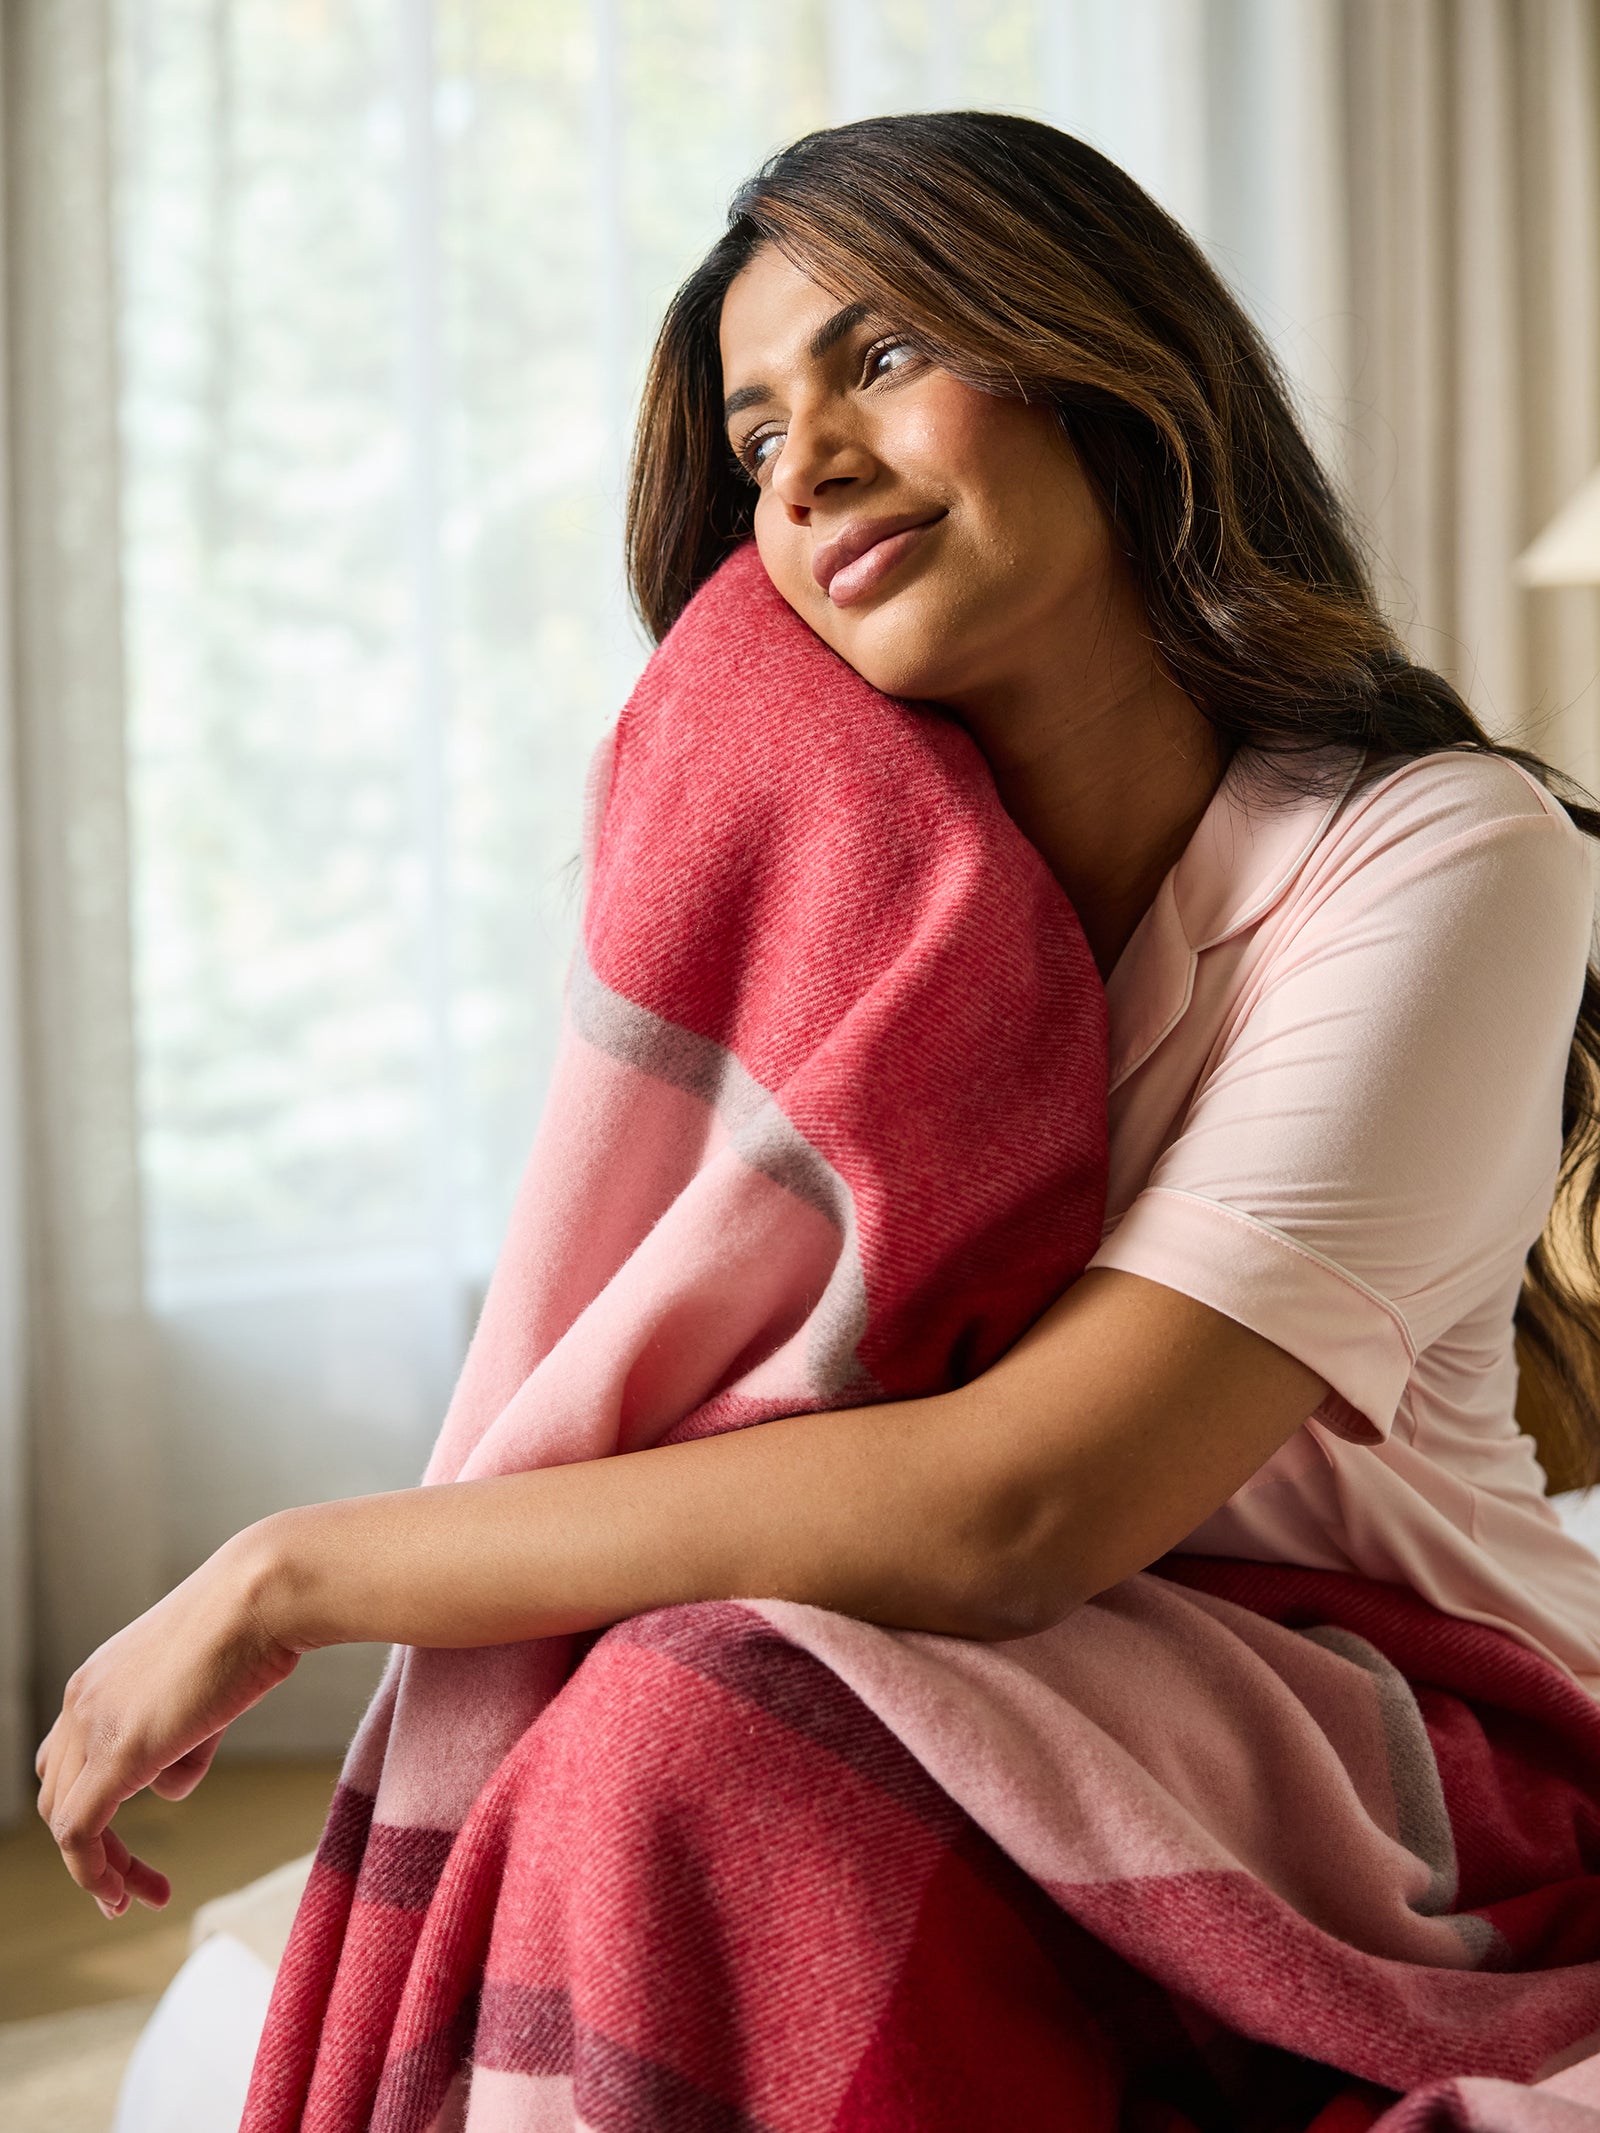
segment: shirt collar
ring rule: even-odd
[[[1317,753],[1306,762],[1309,777],[1324,788],[1317,796],[1299,798],[1273,790],[1263,773],[1265,759],[1259,750],[1238,750],[1183,852],[1168,874],[1106,981],[1111,1033],[1111,1085],[1114,1089],[1148,1058],[1181,1019],[1191,999],[1198,955],[1258,923],[1282,900],[1346,797],[1360,767],[1361,755],[1344,749]]]

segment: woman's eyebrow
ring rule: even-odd
[[[871,308],[866,302],[855,302],[843,307],[828,318],[815,332],[807,345],[807,356],[814,361],[821,360],[837,343],[869,314]],[[739,388],[726,399],[724,406],[725,423],[737,414],[772,397],[770,385],[758,383]]]

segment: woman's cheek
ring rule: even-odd
[[[782,596],[813,627],[818,627],[818,620],[819,594],[798,529],[762,510],[765,496],[756,508],[754,528],[758,551],[769,578]]]

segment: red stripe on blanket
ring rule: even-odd
[[[1171,1992],[1193,1997],[1238,2032],[1332,2064],[1374,2084],[1401,2090],[1435,2077],[1441,2068],[1530,2079],[1571,2041],[1600,2027],[1600,1882],[1590,1884],[1590,1961],[1578,1966],[1496,1975],[1380,1960],[1341,1945],[1287,1909],[1272,1892],[1245,1874],[1195,1873],[1053,1890],[1078,1920],[1140,1970],[1159,1977]]]
[[[1069,2101],[1073,2133],[1110,2133],[1118,2124],[1123,2082],[1118,2053],[1013,1902],[1003,1877],[982,1872],[964,1844],[949,1849],[933,1873],[884,2015],[833,2121],[834,2133],[1008,2133],[1061,2121]]]
[[[372,1796],[342,1783],[336,1789],[294,1928],[295,1959],[280,1965],[272,2007],[281,2020],[272,2051],[258,2057],[252,2080],[249,2111],[264,2125],[299,2126],[301,2104],[309,2088],[317,2058],[323,2016],[331,2002],[347,1936],[355,1886],[374,1806]]]
[[[959,1378],[984,1369],[1060,1293],[1062,1268],[1081,1269],[1099,1242],[1104,1187],[1106,1034],[1103,992],[1074,914],[1040,855],[1003,812],[979,749],[957,721],[926,706],[883,697],[826,647],[768,582],[753,542],[744,544],[702,589],[650,663],[620,720],[584,929],[591,970],[624,999],[730,1053],[850,1189],[871,1309],[859,1354],[887,1391],[926,1392],[946,1381],[955,1340]]]
[[[964,1819],[903,1748],[837,1680],[736,1606],[667,1610],[604,1638],[531,1736],[508,1836],[502,1899],[486,1964],[490,1984],[568,1985],[574,2006],[577,2111],[591,2125],[647,2127],[657,2121],[618,2114],[617,2068],[627,2061],[773,2125],[826,2122],[882,2012],[928,1880]]]
[[[756,1707],[790,1731],[850,1766],[878,1791],[947,1839],[964,1820],[949,1796],[849,1689],[735,1603],[707,1603],[691,1607],[660,1609],[618,1625],[605,1636],[607,1648],[633,1646],[656,1652]]]

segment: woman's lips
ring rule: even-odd
[[[837,608],[852,605],[866,598],[914,547],[941,522],[944,513],[918,523],[887,530],[862,551],[833,571],[826,579],[826,592],[831,604]]]

